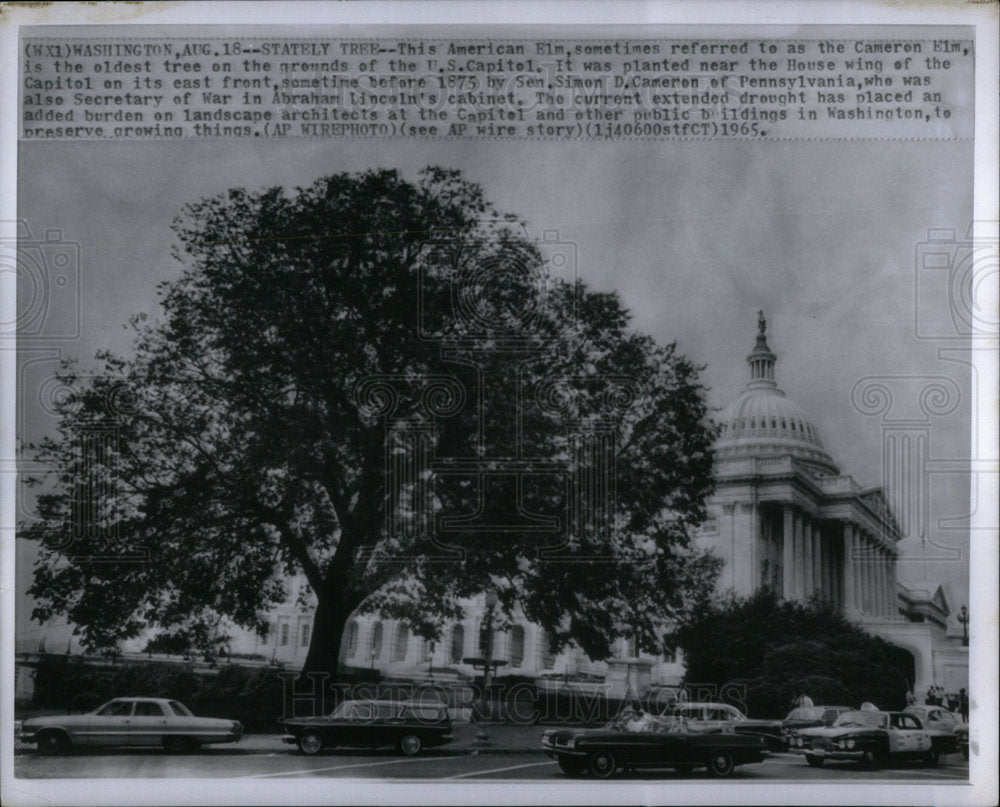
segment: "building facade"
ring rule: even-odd
[[[748,596],[765,587],[791,601],[823,600],[864,629],[908,650],[914,656],[915,692],[936,684],[954,691],[968,686],[968,649],[952,631],[951,607],[940,588],[932,594],[902,586],[897,579],[898,542],[904,537],[881,488],[862,486],[839,468],[822,443],[818,426],[779,387],[774,369],[778,358],[768,345],[765,319],[760,313],[756,343],[747,358],[750,378],[743,391],[720,415],[721,432],[715,446],[716,491],[707,504],[708,516],[696,540],[725,561],[716,587]],[[679,685],[684,673],[683,649],[666,647],[660,655],[641,654],[628,639],[618,639],[615,658],[594,663],[576,648],[554,649],[541,629],[516,613],[511,624],[494,633],[493,657],[505,662],[497,673],[551,681],[600,682],[613,692],[643,691],[653,685]],[[341,649],[341,662],[352,667],[379,669],[384,675],[418,680],[449,677],[472,678],[477,671],[462,660],[483,655],[485,607],[482,598],[465,602],[465,619],[445,627],[440,642],[431,644],[413,635],[404,623],[358,614],[349,623]],[[301,664],[308,650],[311,616],[307,605],[286,605],[273,612],[271,632],[264,640],[244,636],[235,649],[287,664]],[[288,603],[298,602],[303,580],[293,580]]]

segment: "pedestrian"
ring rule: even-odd
[[[933,686],[929,686],[925,699],[925,705],[931,706],[935,705],[935,695]]]
[[[907,706],[911,706],[916,704],[916,696],[912,690],[908,689],[906,693],[906,702]]]
[[[954,712],[958,712],[960,707],[960,697],[958,693],[948,693],[947,698],[947,706],[949,711]]]
[[[967,691],[965,688],[961,688],[959,694],[959,700],[960,712],[963,722],[968,723],[969,717],[969,699]]]

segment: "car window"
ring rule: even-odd
[[[722,719],[732,722],[739,722],[744,719],[742,713],[734,707],[730,706],[725,706],[721,708]]]
[[[100,709],[96,714],[102,716],[127,716],[131,715],[133,704],[131,701],[112,701]]]
[[[163,716],[164,712],[160,704],[156,702],[145,701],[141,702],[137,702],[134,714],[137,716]]]
[[[170,708],[174,713],[175,715],[189,717],[193,717],[193,715],[188,708],[179,702],[172,700],[169,703]]]
[[[372,704],[367,703],[356,702],[352,704],[347,713],[347,717],[352,720],[361,721],[372,720],[374,713]]]
[[[399,714],[399,707],[393,704],[378,704],[376,707],[376,716],[380,719],[391,719]]]
[[[899,721],[899,726],[900,728],[909,730],[922,728],[919,721],[910,715],[901,715]]]
[[[412,719],[429,722],[443,719],[443,707],[432,705],[420,705],[408,707],[404,710],[403,716],[408,719]]]
[[[839,713],[836,709],[832,709],[824,711],[820,719],[825,723],[832,723],[837,717]]]

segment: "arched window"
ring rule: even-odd
[[[512,666],[518,667],[522,665],[524,659],[525,631],[521,625],[515,625],[512,630],[510,636],[510,662]]]
[[[625,648],[625,656],[628,658],[634,658],[638,656],[638,643],[635,635],[634,634],[626,639]]]
[[[358,632],[359,630],[357,622],[352,620],[348,625],[347,638],[347,657],[352,658],[356,655],[358,647]]]
[[[464,645],[465,639],[464,632],[464,628],[460,623],[453,627],[451,642],[451,650],[450,659],[452,663],[460,663],[464,655]]]
[[[397,627],[397,633],[393,659],[395,661],[404,661],[407,655],[409,636],[409,629],[407,625],[402,624]]]
[[[370,655],[373,659],[381,656],[383,633],[383,627],[381,622],[376,622],[373,628]]]
[[[676,649],[666,642],[669,640],[664,635],[663,644],[663,662],[670,664],[675,664],[677,659],[676,654]]]

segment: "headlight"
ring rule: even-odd
[[[855,740],[851,739],[847,741],[847,748],[852,750],[855,746]]]
[[[804,745],[804,741],[802,737],[797,737],[796,736],[795,741],[796,746],[801,747]]]
[[[567,742],[566,747],[571,749],[575,748],[575,738],[571,737]]]
[[[844,740],[841,740],[837,742],[837,747],[842,750],[846,747],[846,744]]]

